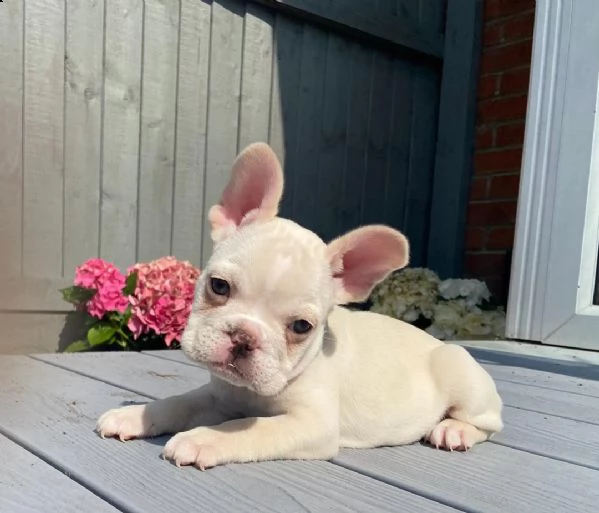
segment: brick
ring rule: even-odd
[[[499,80],[499,94],[504,95],[522,93],[527,93],[529,88],[530,74],[530,68],[529,66],[520,69],[506,72],[502,74]]]
[[[531,64],[532,40],[528,39],[520,42],[492,48],[484,50],[481,59],[481,74],[505,71]]]
[[[497,23],[492,25],[488,25],[484,27],[483,38],[483,48],[491,47],[500,44],[503,40],[503,24]]]
[[[488,195],[489,199],[512,199],[516,200],[518,198],[520,179],[520,174],[515,174],[513,175],[506,175],[494,176],[490,178],[490,182]]]
[[[497,300],[502,304],[505,305],[507,300],[508,278],[507,273],[504,272],[504,275],[496,276],[482,276],[478,277],[478,279],[485,282],[493,298]]]
[[[472,276],[501,276],[505,274],[507,260],[508,258],[506,252],[498,252],[494,253],[466,253],[465,264],[466,272]]]
[[[527,95],[519,95],[519,96],[495,98],[480,101],[478,105],[478,123],[488,123],[494,121],[501,121],[520,120],[525,118],[527,106]]]
[[[535,4],[535,0],[485,0],[484,17],[486,21],[521,13],[534,9]]]
[[[488,237],[486,241],[486,249],[493,250],[508,250],[512,248],[514,243],[514,226],[504,227],[491,228],[488,233]]]
[[[470,203],[468,207],[467,221],[467,225],[473,227],[479,226],[483,227],[502,226],[514,224],[516,219],[516,201],[499,201],[497,202],[488,202]]]
[[[534,26],[534,11],[530,11],[520,16],[515,17],[505,21],[502,23],[503,29],[503,37],[505,41],[514,41],[526,38],[532,38]]]
[[[517,145],[522,146],[524,141],[525,124],[524,121],[505,125],[503,125],[496,127],[495,144],[496,147],[512,146]]]
[[[480,126],[482,127],[477,127],[476,132],[475,147],[478,149],[487,149],[492,147],[494,143],[494,130],[495,130],[493,126]]]
[[[473,227],[468,227],[466,231],[465,246],[466,250],[481,250],[485,249],[486,242],[487,238],[487,230],[483,228]]]
[[[483,99],[488,98],[495,95],[499,92],[499,81],[500,77],[497,75],[488,75],[480,78],[478,85],[478,98]]]
[[[489,180],[485,177],[480,178],[478,177],[474,177],[471,183],[470,189],[470,193],[469,197],[470,201],[482,200],[487,199],[488,189],[488,184]]]
[[[502,171],[519,171],[521,166],[522,154],[522,148],[516,148],[514,149],[504,149],[496,151],[479,152],[474,155],[474,168],[476,173],[492,173]]]

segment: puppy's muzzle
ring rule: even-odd
[[[243,323],[231,332],[229,334],[232,345],[230,351],[234,359],[246,357],[260,346],[259,341],[259,334],[254,327],[247,323]]]

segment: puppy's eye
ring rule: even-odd
[[[309,322],[303,319],[298,319],[293,322],[290,327],[292,331],[296,334],[300,335],[308,333],[313,327]]]
[[[210,280],[210,286],[213,293],[219,296],[228,296],[230,293],[230,286],[227,281],[220,278],[212,277]]]

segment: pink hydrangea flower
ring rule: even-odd
[[[116,266],[102,259],[97,258],[93,259],[89,259],[76,269],[74,284],[77,286],[96,290],[96,294],[84,305],[89,314],[100,319],[107,313],[115,311],[122,313],[126,310],[128,303],[127,298],[123,295],[122,291],[125,285],[125,277]]]
[[[141,335],[151,330],[160,335],[164,335],[166,345],[170,347],[174,340],[179,341],[188,320],[194,296],[195,284],[201,271],[188,262],[177,260],[173,257],[166,257],[147,263],[136,264],[129,269],[128,273],[136,271],[138,276],[136,288],[134,294],[128,297],[132,308],[132,313],[128,326],[136,339]]]

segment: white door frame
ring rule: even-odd
[[[538,341],[548,344],[595,349],[599,350],[599,306],[592,305],[599,248],[599,119],[598,115],[599,39],[596,28],[599,24],[599,0],[537,0],[530,85],[516,231],[508,307],[506,335],[510,338]]]

